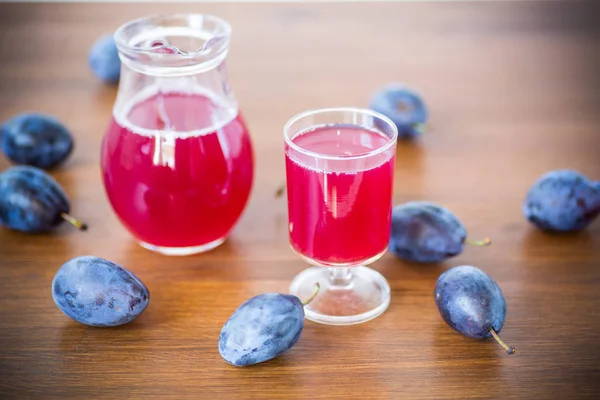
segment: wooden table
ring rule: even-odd
[[[600,180],[599,96],[599,29],[591,2],[488,2],[484,3],[368,4],[268,4],[0,5],[0,119],[31,109],[57,115],[76,135],[76,149],[67,163],[53,173],[73,199],[73,213],[89,222],[90,230],[83,234],[65,225],[50,235],[31,236],[0,229],[0,398],[193,398],[409,398],[484,398],[569,399],[599,396],[600,369],[600,221],[579,234],[560,236],[542,234],[524,220],[520,208],[528,186],[546,170],[569,167]],[[400,261],[388,253],[372,266],[386,276],[393,288],[390,309],[372,322],[350,327],[331,327],[308,322],[299,344],[289,353],[269,363],[241,369],[227,365],[216,350],[220,328],[236,307],[251,296],[268,291],[286,291],[291,278],[307,266],[289,250],[286,201],[272,195],[284,177],[282,126],[291,115],[308,108],[341,105],[367,106],[371,92],[389,81],[405,82],[421,91],[431,111],[430,131],[414,144],[400,144],[398,151],[394,203],[418,199],[433,200],[454,210],[474,238],[490,235],[495,243],[489,248],[468,247],[460,256],[436,265],[423,266]],[[251,128],[256,154],[255,187],[246,211],[226,245],[204,255],[182,258],[165,258],[138,247],[117,220],[106,200],[100,178],[99,149],[117,89],[97,82],[87,67],[87,51],[97,36],[141,15],[171,11],[215,13],[229,20],[235,28],[229,61],[232,84]],[[134,323],[114,329],[92,329],[69,320],[52,302],[50,283],[57,269],[68,259],[88,253],[107,258],[131,268],[148,286],[153,296],[149,307]],[[508,303],[508,317],[501,336],[517,348],[517,355],[507,356],[497,344],[466,339],[445,325],[436,311],[432,293],[436,279],[446,268],[462,264],[478,265],[500,283]],[[10,165],[3,158],[0,171]]]

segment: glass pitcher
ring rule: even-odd
[[[224,242],[243,212],[251,192],[253,177],[253,152],[249,132],[228,81],[226,64],[231,28],[227,22],[214,16],[197,14],[177,14],[146,17],[126,23],[114,33],[122,64],[121,78],[111,121],[102,143],[101,165],[104,185],[110,204],[122,223],[144,248],[169,255],[188,255],[213,249]]]

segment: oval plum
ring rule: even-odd
[[[52,295],[55,302],[61,311],[74,320],[83,324],[96,327],[112,327],[122,325],[130,322],[140,315],[148,306],[150,296],[148,290],[138,277],[124,267],[102,258],[91,256],[81,256],[73,259],[63,264],[54,277],[52,284]]]

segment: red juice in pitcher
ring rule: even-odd
[[[389,241],[391,217],[392,186],[394,163],[394,153],[389,151],[373,155],[368,154],[389,143],[389,138],[375,131],[352,125],[335,125],[319,127],[299,133],[290,140],[303,151],[286,146],[286,165],[288,188],[289,232],[291,244],[295,251],[312,261],[322,265],[352,265],[364,262],[378,256],[385,251]],[[321,159],[319,155],[326,155],[329,159]],[[356,157],[365,154],[364,158]]]
[[[224,240],[242,213],[249,197],[253,179],[253,155],[247,127],[237,109],[222,107],[208,95],[197,93],[171,93],[153,93],[125,108],[123,112],[114,114],[103,143],[101,162],[106,193],[115,212],[124,225],[144,246],[176,249],[214,247]]]

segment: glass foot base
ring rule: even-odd
[[[305,308],[306,318],[314,322],[332,325],[348,325],[366,322],[382,314],[390,304],[390,287],[386,280],[378,271],[362,266],[349,268],[340,268],[312,267],[303,271],[294,278],[290,286],[290,292],[298,297],[303,301],[309,298],[314,291],[316,283],[320,283],[320,289],[316,297]]]
[[[173,256],[186,256],[206,252],[215,248],[225,242],[226,237],[224,237],[203,245],[198,246],[182,247],[167,247],[157,246],[140,241],[139,244],[144,248],[164,255]]]

